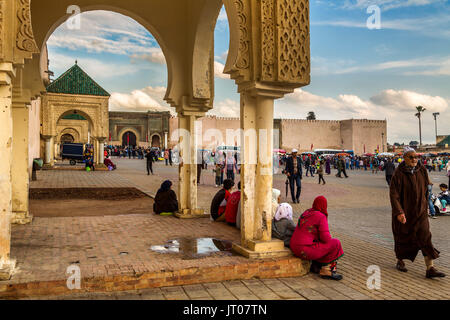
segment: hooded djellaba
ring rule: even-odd
[[[155,200],[153,208],[156,214],[162,214],[166,215],[169,213],[173,213],[178,212],[178,204],[177,197],[175,193],[171,188],[172,182],[166,179],[162,184],[155,197]]]
[[[424,166],[418,162],[418,158],[414,149],[406,148],[404,151],[405,162],[404,160],[395,171],[390,184],[390,198],[392,209],[392,227],[395,244],[395,252],[397,259],[397,264],[396,268],[400,271],[407,272],[404,259],[414,262],[417,255],[420,250],[424,256],[427,269],[426,274],[427,278],[443,277],[446,275],[437,271],[433,265],[433,260],[439,258],[439,251],[435,249],[431,241],[432,237],[428,217],[427,187],[429,182],[428,172]]]

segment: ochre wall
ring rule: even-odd
[[[338,149],[342,148],[342,143],[340,133],[340,121],[303,120],[295,119],[289,119],[285,120],[281,120],[281,133],[282,139],[280,147],[289,151],[294,148],[298,149],[300,152],[311,151],[311,146],[313,143],[313,149]]]
[[[280,121],[280,134],[281,136],[280,147],[290,152],[294,147],[301,152],[310,151],[313,144],[313,149],[337,149],[354,150],[356,154],[364,154],[364,144],[366,147],[366,152],[373,152],[379,144],[381,153],[383,150],[382,137],[381,133],[385,133],[383,137],[385,149],[387,152],[387,125],[386,121],[374,120],[344,120],[340,121],[330,120],[312,120],[290,119],[284,119]],[[226,135],[227,129],[236,130],[240,128],[240,122],[238,118],[220,118],[210,116],[200,119],[202,127],[203,137],[210,129],[217,129],[226,145],[235,145],[226,140]],[[177,143],[178,137],[176,133],[178,126],[178,118],[173,117],[169,119],[170,126],[169,141],[169,145],[172,149]],[[214,144],[209,137],[203,139],[201,146],[203,148],[213,149]],[[237,145],[240,145],[240,139],[237,139]]]

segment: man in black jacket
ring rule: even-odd
[[[302,166],[303,164],[301,158],[297,156],[298,150],[294,149],[292,151],[292,156],[287,159],[286,164],[286,174],[289,180],[290,187],[292,199],[293,203],[300,203],[301,188],[302,170]],[[294,182],[297,186],[297,191],[295,194],[295,187]]]
[[[385,163],[384,168],[386,176],[386,180],[388,184],[389,187],[390,185],[390,183],[395,170],[395,166],[391,159],[389,158]]]
[[[154,153],[153,150],[147,150],[147,153],[145,157],[146,157],[147,161],[147,170],[149,176],[151,171],[152,175],[153,175],[153,170],[152,166],[154,157]]]

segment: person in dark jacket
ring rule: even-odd
[[[302,170],[302,166],[303,164],[301,158],[297,154],[298,150],[294,149],[292,151],[292,156],[287,159],[285,172],[289,180],[290,187],[292,200],[293,203],[300,203],[301,188]],[[295,187],[294,182],[297,186],[297,191],[295,194]]]
[[[432,237],[428,217],[428,211],[427,190],[429,182],[428,172],[424,166],[418,162],[418,157],[414,149],[406,147],[404,151],[405,159],[394,172],[390,186],[390,197],[392,209],[392,227],[395,245],[394,245],[397,262],[396,268],[400,271],[407,272],[405,264],[403,260],[407,259],[413,262],[420,250],[425,258],[426,269],[426,278],[445,277],[445,274],[436,270],[433,265],[433,261],[439,257],[439,251],[434,248],[432,241]]]
[[[388,186],[389,186],[393,175],[395,170],[395,166],[391,159],[389,158],[385,164],[384,167],[386,178],[386,182],[387,180]]]
[[[225,221],[225,213],[227,202],[231,196],[230,190],[234,187],[234,183],[231,179],[227,179],[223,181],[223,188],[217,192],[212,200],[211,204],[210,213],[213,220],[218,222]]]
[[[153,173],[154,175],[152,166],[154,158],[154,154],[153,150],[148,150],[146,156],[145,156],[147,160],[147,169],[148,175],[150,175],[150,171],[151,172],[153,176]]]
[[[177,197],[174,191],[171,189],[172,183],[170,180],[165,180],[162,184],[155,197],[155,200],[153,208],[155,214],[161,214],[168,215],[168,213],[173,213],[178,212],[178,204]]]

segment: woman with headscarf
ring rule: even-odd
[[[293,210],[291,205],[287,203],[281,203],[278,207],[274,218],[272,224],[272,237],[279,239],[283,241],[286,247],[290,247],[291,238],[296,228],[295,224],[293,221]]]
[[[154,205],[153,207],[155,214],[164,215],[171,215],[178,211],[178,204],[177,197],[174,191],[171,189],[172,183],[170,180],[165,180],[162,184],[155,197]]]
[[[336,273],[337,260],[342,257],[344,253],[340,241],[331,237],[328,224],[327,200],[324,196],[319,196],[314,200],[312,208],[304,212],[299,219],[298,223],[290,242],[290,247],[294,254],[298,257],[305,260],[312,260],[315,265],[320,264],[321,267],[319,273],[322,278],[336,280],[341,280],[342,276]]]
[[[281,191],[277,189],[272,189],[272,220],[274,217],[276,212],[281,201]]]

